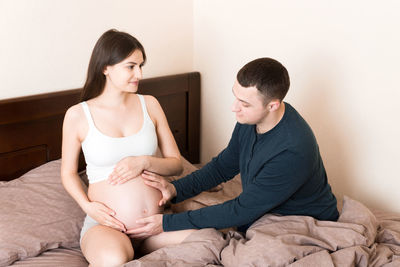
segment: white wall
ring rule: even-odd
[[[230,109],[233,98],[231,90],[237,71],[247,62],[258,57],[272,57],[283,63],[287,68],[291,77],[291,87],[286,99],[303,115],[313,129],[318,141],[330,182],[337,197],[341,200],[344,194],[361,201],[371,207],[400,211],[400,125],[399,121],[400,109],[399,67],[400,57],[400,18],[399,14],[400,5],[399,1],[366,1],[356,0],[322,1],[318,0],[282,1],[194,0],[194,68],[202,73],[202,125],[201,140],[202,162],[206,162],[226,146],[236,120]]]
[[[280,60],[289,69],[292,85],[286,100],[296,107],[314,129],[333,189],[340,201],[345,194],[373,207],[400,212],[400,193],[400,147],[399,104],[400,92],[398,84],[400,55],[400,15],[400,2],[393,0],[382,1],[308,0],[297,1],[247,0],[149,0],[145,1],[121,0],[117,1],[99,0],[0,0],[0,99],[79,87],[83,84],[91,51],[98,37],[108,28],[115,28],[129,32],[142,42],[148,54],[148,62],[144,70],[145,77],[149,77],[198,70],[202,76],[202,124],[201,141],[202,162],[206,162],[226,146],[236,120],[230,109],[233,98],[231,90],[236,73],[247,62],[258,57],[268,56]]]
[[[138,38],[144,46],[149,60],[144,68],[144,76],[149,77],[191,71],[193,66],[193,1],[181,0],[171,0],[167,1],[159,0],[121,0],[117,1],[101,0],[0,0],[0,99],[82,87],[86,76],[86,72],[90,55],[95,43],[102,33],[111,28],[128,32]]]

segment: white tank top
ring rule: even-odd
[[[122,159],[129,156],[152,155],[156,153],[158,145],[157,140],[157,136],[154,125],[148,114],[143,95],[138,95],[140,101],[144,116],[142,128],[136,133],[132,135],[124,137],[111,137],[104,134],[97,129],[95,125],[88,106],[86,102],[81,102],[83,109],[89,125],[89,129],[87,135],[82,143],[82,148],[87,165],[86,171],[88,177],[89,183],[93,183],[105,180],[113,171],[116,164]]]

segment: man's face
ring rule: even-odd
[[[248,124],[253,125],[261,123],[264,119],[268,116],[269,112],[266,104],[264,104],[263,98],[256,87],[242,87],[236,80],[232,89],[235,99],[232,106],[232,111],[236,113],[236,119],[239,123],[244,124]]]

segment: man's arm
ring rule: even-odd
[[[134,238],[141,238],[150,236],[165,231],[171,231],[189,229],[214,228],[221,229],[236,226],[240,226],[252,223],[263,215],[287,201],[308,179],[312,170],[310,166],[310,160],[288,151],[284,151],[266,164],[255,177],[247,177],[249,182],[246,186],[241,194],[236,198],[218,205],[214,205],[196,210],[175,214],[158,214],[138,220],[142,227],[126,231]],[[299,169],[298,166],[304,166]]]
[[[215,228],[220,229],[235,226],[239,226],[251,223],[272,209],[278,206],[289,199],[305,182],[309,176],[308,172],[308,168],[297,169],[298,164],[306,164],[306,160],[290,152],[286,151],[276,157],[264,167],[256,177],[251,178],[252,182],[250,182],[241,194],[236,198],[221,204],[176,214],[164,214],[162,223],[164,231],[170,231],[188,229]]]
[[[192,197],[202,192],[210,189],[233,178],[237,174],[239,173],[239,147],[238,132],[240,127],[237,123],[232,134],[232,136],[228,145],[218,156],[213,158],[211,162],[210,162],[202,168],[188,175],[181,179],[172,182],[176,189],[177,194],[175,199],[171,199],[173,203],[179,202]]]

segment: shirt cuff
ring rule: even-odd
[[[189,219],[188,216],[188,212],[181,212],[183,213],[171,214],[164,214],[162,223],[163,227],[163,231],[167,232],[170,231],[174,231],[190,229],[198,229],[198,227],[196,227],[192,224],[191,224]]]
[[[171,182],[174,186],[176,190],[176,196],[170,200],[172,204],[173,203],[175,204],[182,201],[182,199],[180,199],[181,186],[180,182],[177,181],[179,180],[176,180]]]

